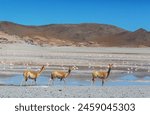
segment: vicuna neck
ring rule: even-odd
[[[109,75],[111,70],[111,66],[110,68],[109,66],[107,74],[107,79]]]
[[[71,73],[71,69],[69,69],[68,71],[69,75]]]
[[[43,70],[43,68],[41,68],[41,71],[40,69],[39,73],[40,75]]]
[[[71,69],[69,69],[67,73],[67,77],[71,72]]]

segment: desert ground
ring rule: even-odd
[[[55,86],[50,87],[46,86],[28,86],[24,87],[12,86],[0,86],[0,97],[3,98],[42,98],[149,98],[150,96],[150,91],[149,93],[150,87],[148,86],[112,86],[114,87],[108,86],[100,87],[94,86],[90,87],[92,86]]]
[[[150,92],[149,94],[150,86],[150,48],[139,48],[101,47],[84,47],[62,46],[51,46],[45,45],[41,46],[37,45],[32,45],[25,43],[14,43],[12,44],[0,44],[0,97],[32,97],[30,98],[39,97],[51,97],[49,98],[58,97],[66,98],[75,97],[86,97],[84,98],[94,97],[98,98],[105,97],[115,98],[116,97],[150,97]],[[66,80],[66,84],[55,79],[53,86],[49,81],[50,77],[50,73],[54,70],[60,70],[67,71],[69,66],[77,66],[78,70],[72,71],[70,76]],[[94,70],[102,71],[107,71],[108,64],[114,64],[109,77],[105,82],[103,87],[101,86],[101,82],[98,78],[93,85],[91,81],[92,77],[91,74]],[[41,74],[37,80],[36,86],[31,80],[27,80],[27,84],[23,85],[21,84],[23,80],[23,71],[27,69],[36,71],[40,69],[44,64],[46,68]]]

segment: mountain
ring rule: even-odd
[[[107,46],[105,47],[112,46],[117,46],[122,47],[120,46],[133,47],[150,46],[150,32],[147,31],[141,28],[141,29],[134,31],[136,32],[131,32],[117,27],[112,25],[102,24],[89,23],[75,24],[53,24],[38,26],[27,26],[14,23],[5,21],[1,21],[3,22],[0,22],[0,43],[7,43],[22,42],[26,42],[30,44],[37,44],[41,45],[45,44],[54,45],[58,45],[58,46],[62,45],[87,46]]]
[[[119,41],[117,42],[116,42],[116,45],[114,41],[113,43],[113,45],[119,46],[120,43],[120,46],[124,46],[137,47],[150,47],[150,32],[147,31],[141,28],[133,32],[124,32],[117,34],[114,36],[112,36],[112,39],[115,41]]]

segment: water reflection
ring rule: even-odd
[[[146,76],[142,78],[140,78],[132,74],[125,74],[127,75],[123,75],[119,77],[116,78],[118,79],[107,79],[104,85],[107,86],[121,86],[138,85],[150,85],[150,76]],[[84,77],[70,77],[66,79],[65,85],[70,86],[90,86],[92,85],[91,78],[92,77],[88,77],[82,76]],[[16,76],[8,77],[0,77],[0,85],[15,85],[19,86],[22,81],[24,80],[22,75],[14,75]],[[49,77],[47,76],[40,76],[37,80],[37,85],[41,86],[45,86],[49,84]],[[63,86],[64,84],[64,82],[57,79],[54,81],[54,85]],[[94,84],[94,86],[101,86],[101,80],[99,79],[97,79]],[[34,85],[33,83],[34,81],[29,79],[27,82],[27,85]],[[50,84],[51,86],[51,82],[52,82],[51,80]]]

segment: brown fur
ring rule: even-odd
[[[39,77],[42,72],[45,68],[44,64],[41,69],[39,70],[41,71],[39,71],[25,70],[23,73],[23,75],[26,82],[28,79],[32,79],[36,82],[37,77]]]
[[[105,71],[93,71],[92,74],[92,80],[94,84],[95,78],[100,78],[102,81],[102,87],[104,83],[105,78],[106,79],[107,79],[110,73],[111,69],[113,65],[114,64],[109,64],[108,67],[108,71],[107,72]]]
[[[57,78],[61,80],[63,80],[69,76],[72,70],[74,70],[78,68],[76,67],[69,67],[68,72],[65,72],[60,70],[56,71],[52,71],[51,74],[51,79],[53,80]]]

